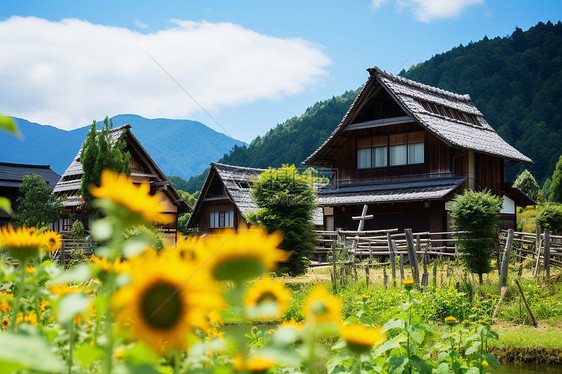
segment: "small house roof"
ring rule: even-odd
[[[302,164],[310,164],[328,166],[323,158],[328,148],[334,144],[347,126],[353,123],[354,119],[363,106],[374,93],[378,87],[382,87],[399,105],[411,119],[452,147],[466,149],[511,160],[532,163],[531,159],[524,155],[501,138],[487,122],[480,111],[473,104],[469,95],[461,95],[420,83],[395,75],[375,67],[368,70],[370,74],[369,78],[341,122],[326,141],[312,154]]]
[[[51,171],[50,165],[37,165],[14,163],[0,162],[0,187],[8,187],[19,188],[25,175],[35,174],[40,176],[46,183],[48,188],[53,188],[59,180],[62,177],[52,170]]]
[[[203,187],[202,192],[194,208],[194,211],[189,220],[187,226],[193,227],[202,208],[203,201],[205,198],[206,191],[215,175],[218,177],[224,186],[228,196],[235,205],[242,216],[259,210],[260,208],[254,200],[251,194],[251,186],[253,182],[252,178],[258,178],[266,169],[253,168],[229,165],[215,162],[211,162],[211,169],[208,174]],[[316,225],[322,225],[323,220],[322,211],[319,207],[313,213],[313,220]]]
[[[433,178],[359,184],[339,185],[335,187],[325,188],[317,190],[318,203],[323,206],[386,203],[422,201],[442,199],[458,188],[465,181],[466,177],[448,177],[446,178]]]
[[[131,172],[131,176],[143,176],[151,178],[161,186],[164,193],[177,208],[179,213],[183,213],[191,211],[190,207],[180,196],[166,176],[160,169],[141,144],[136,137],[132,134],[130,125],[125,125],[110,130],[110,143],[115,144],[119,138],[124,137],[127,143],[127,148],[130,152],[134,151],[144,162],[145,166],[150,170],[150,174],[140,174],[135,172]],[[65,207],[71,207],[80,205],[80,198],[77,194],[81,186],[81,178],[84,172],[80,160],[83,144],[81,148],[54,188],[53,193],[60,195],[67,195],[68,199],[62,202]]]

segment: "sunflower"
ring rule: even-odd
[[[289,307],[289,301],[291,296],[290,292],[280,280],[272,280],[265,275],[261,280],[256,281],[248,291],[244,299],[244,305],[250,317],[260,319],[271,319],[280,318],[286,312]]]
[[[37,256],[42,249],[46,246],[45,238],[43,235],[39,234],[32,228],[23,227],[16,229],[10,226],[0,228],[0,244],[7,249],[10,256],[17,259],[22,262],[24,262],[30,258]]]
[[[402,280],[402,282],[404,286],[407,291],[411,291],[413,287],[414,283],[414,282],[413,278],[406,278]]]
[[[94,254],[90,259],[91,263],[97,265],[102,271],[116,273],[116,274],[125,272],[128,268],[128,261],[122,261],[118,255],[114,262],[110,262],[107,258],[103,257],[99,257]]]
[[[51,253],[54,253],[57,249],[61,247],[62,243],[62,239],[59,233],[49,230],[43,233],[44,238],[45,236],[46,246],[46,250]]]
[[[200,239],[194,236],[186,237],[182,235],[179,235],[175,247],[166,246],[167,252],[179,256],[183,260],[187,261],[200,262],[207,257],[205,252],[203,252],[203,246],[199,245],[199,241],[205,239]]]
[[[338,322],[341,317],[341,312],[342,304],[341,300],[330,294],[322,285],[317,285],[306,299],[304,303],[303,311],[307,320],[318,323],[327,323]]]
[[[7,317],[2,320],[1,325],[3,330],[6,330],[9,325],[9,318]]]
[[[208,316],[210,312],[222,306],[222,302],[208,275],[190,262],[180,261],[170,256],[160,256],[152,249],[130,260],[130,270],[131,282],[122,288],[112,297],[110,305],[121,327],[130,329],[135,336],[153,347],[159,354],[169,349],[186,347],[187,336],[195,327],[203,330],[209,326]]]
[[[133,213],[137,216],[148,222],[165,224],[170,222],[171,216],[163,213],[164,207],[161,203],[161,198],[159,194],[150,196],[150,186],[146,184],[135,185],[131,179],[125,175],[116,173],[108,169],[102,171],[101,180],[101,186],[90,185],[89,190],[92,195],[97,198],[109,200]]]
[[[246,362],[246,366],[247,370],[251,373],[266,373],[271,367],[275,365],[275,360],[271,359],[273,358],[258,355],[254,355]]]
[[[445,318],[445,322],[452,325],[457,323],[458,322],[456,318],[452,316],[449,316]]]
[[[280,327],[284,328],[286,327],[290,328],[294,328],[300,331],[301,330],[304,328],[304,324],[301,320],[301,322],[296,321],[293,317],[291,320],[285,320],[281,322]]]
[[[38,326],[38,322],[37,317],[35,311],[29,311],[31,312],[25,314],[21,313],[21,312],[17,314],[16,319],[16,324],[17,324],[24,323],[22,322],[28,323],[34,326]]]
[[[385,338],[385,334],[381,332],[383,327],[370,327],[360,324],[343,324],[339,326],[340,334],[345,341],[348,348],[352,351],[358,353],[366,353],[373,347],[381,343]]]
[[[247,230],[235,232],[234,230],[223,230],[214,235],[198,239],[198,244],[201,248],[201,253],[205,253],[207,265],[212,275],[216,280],[223,281],[231,280],[237,282],[241,282],[258,277],[266,271],[274,270],[279,262],[288,260],[288,252],[277,248],[282,239],[282,235],[278,232],[268,235],[262,228],[254,227]]]

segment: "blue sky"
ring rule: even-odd
[[[556,22],[562,18],[562,1],[424,0],[316,1],[128,1],[65,1],[4,1],[0,4],[0,38],[4,56],[0,60],[0,77],[3,87],[0,93],[0,112],[40,123],[70,129],[90,124],[92,120],[123,113],[134,113],[150,118],[160,117],[193,119],[241,140],[248,141],[289,118],[299,115],[316,102],[361,86],[366,80],[368,67],[377,66],[394,74],[455,46],[488,37],[508,36],[517,26],[525,30],[542,20]]]

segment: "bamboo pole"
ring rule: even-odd
[[[510,253],[513,240],[513,229],[509,229],[507,234],[506,243],[503,255],[500,272],[499,283],[499,287],[500,291],[503,286],[507,283],[507,277],[509,262]]]
[[[550,253],[551,255],[550,247],[551,243],[550,238],[550,230],[545,228],[544,233],[544,263],[545,275],[545,279],[548,283],[550,280]]]
[[[533,324],[536,328],[538,326],[537,321],[531,310],[521,286],[518,280],[519,276],[514,279],[514,281],[518,287],[519,290],[525,305],[530,316],[533,322]]]

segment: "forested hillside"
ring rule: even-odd
[[[412,67],[400,74],[414,80],[461,94],[468,93],[489,122],[503,138],[533,160],[535,165],[516,164],[508,168],[507,181],[513,181],[523,168],[528,168],[541,185],[546,178],[551,176],[562,149],[562,24],[541,23],[526,31],[516,28],[512,35],[505,37],[485,38],[481,41],[454,48],[448,52],[436,55],[429,60]],[[269,166],[276,167],[286,163],[298,165],[324,141],[342,119],[359,91],[355,90],[316,104],[299,117],[295,117],[277,126],[264,135],[253,140],[249,146],[235,146],[230,153],[223,156],[218,162],[236,165],[265,168]],[[190,193],[199,189],[204,180],[204,174],[192,178],[189,182]],[[377,65],[375,60],[369,65]]]
[[[459,93],[469,93],[474,103],[488,121],[504,139],[533,160],[535,165],[518,164],[509,168],[507,178],[512,181],[524,168],[528,168],[541,185],[546,178],[552,175],[556,161],[562,152],[562,23],[553,24],[549,22],[545,24],[541,22],[525,32],[518,28],[508,37],[490,39],[486,37],[481,41],[464,46],[457,47],[445,53],[437,55],[425,62],[417,65],[402,73],[405,77],[437,87]]]

